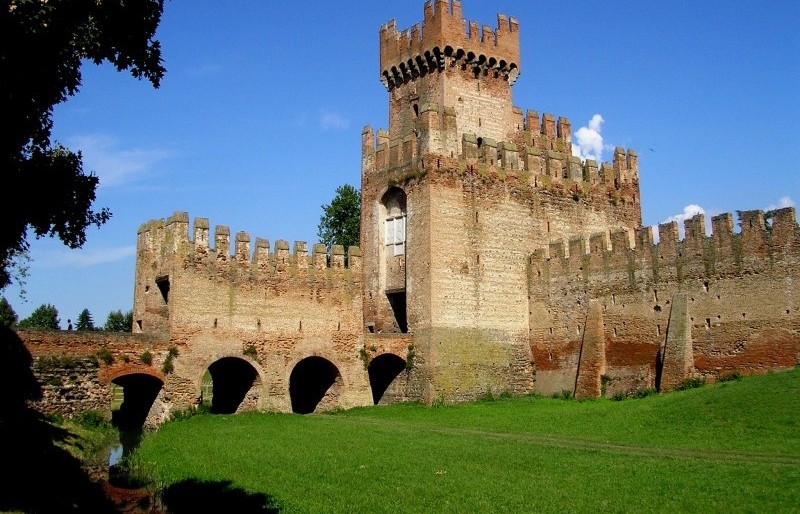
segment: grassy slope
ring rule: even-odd
[[[141,460],[153,463],[169,483],[190,480],[231,483],[241,489],[270,495],[288,512],[519,512],[608,511],[695,512],[738,511],[797,512],[800,505],[800,369],[680,392],[621,402],[603,400],[580,402],[538,398],[520,398],[437,408],[408,405],[359,409],[331,415],[250,414],[235,416],[200,416],[163,426],[155,435],[146,439],[139,452]]]

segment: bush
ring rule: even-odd
[[[72,419],[72,421],[81,426],[88,429],[93,429],[110,426],[109,422],[101,412],[96,410],[89,410],[76,414]]]
[[[107,365],[111,365],[114,361],[114,357],[112,352],[107,348],[102,348],[96,352],[95,357],[98,362],[102,362]]]
[[[255,346],[251,344],[246,347],[243,351],[243,355],[247,356],[255,360],[257,360],[258,356],[258,354],[257,350]]]
[[[734,371],[727,373],[723,374],[718,378],[718,382],[722,382],[737,381],[743,378],[743,375],[738,371]]]
[[[631,395],[632,398],[644,398],[653,395],[657,394],[657,390],[654,388],[639,388],[632,392]]]
[[[692,377],[694,378],[689,378],[682,381],[680,385],[675,390],[680,391],[691,389],[698,388],[706,384],[706,380],[702,377]]]
[[[149,351],[145,351],[145,352],[141,354],[140,359],[141,362],[146,365],[151,365],[152,363],[153,357],[151,352]]]

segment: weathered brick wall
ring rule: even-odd
[[[304,242],[296,242],[292,253],[287,242],[278,240],[272,253],[268,241],[258,239],[252,252],[249,235],[239,232],[235,237],[233,254],[230,250],[229,228],[216,226],[212,246],[207,219],[196,218],[192,238],[188,235],[188,215],[177,213],[167,220],[149,222],[140,230],[135,297],[135,318],[143,321],[141,331],[167,329],[171,343],[181,352],[167,383],[167,401],[176,408],[187,408],[199,402],[203,373],[216,361],[228,357],[248,360],[257,373],[257,383],[241,409],[261,409],[291,411],[289,384],[292,370],[303,359],[314,356],[323,357],[335,365],[341,377],[330,394],[320,405],[320,409],[370,404],[370,386],[358,356],[363,344],[361,258],[358,248],[350,248],[347,256],[342,247],[334,247],[329,257],[323,245],[316,245],[310,256]]]
[[[15,333],[32,358],[31,369],[41,395],[29,403],[35,409],[43,413],[69,416],[89,410],[96,410],[111,418],[111,383],[120,376],[135,373],[146,373],[163,380],[164,374],[161,369],[168,353],[168,342],[151,336],[105,332],[19,330]],[[148,351],[152,357],[152,364],[146,365],[141,363],[141,356]],[[110,362],[106,362],[103,352],[110,357]],[[163,407],[156,405],[153,412],[159,411]]]
[[[531,294],[531,345],[537,369],[537,390],[546,394],[568,388],[575,377],[588,301],[595,298],[602,303],[605,329],[608,386],[607,395],[656,385],[659,355],[667,341],[676,294],[685,297],[688,322],[685,328],[691,339],[691,370],[681,377],[660,377],[671,386],[692,375],[714,379],[728,372],[758,373],[795,366],[800,360],[800,292],[795,285],[800,274],[800,238],[793,208],[774,211],[771,228],[760,211],[742,212],[741,233],[733,233],[732,215],[715,216],[713,236],[705,236],[703,215],[686,222],[686,238],[679,242],[675,223],[660,226],[660,243],[653,245],[649,229],[637,230],[634,244],[627,233],[613,233],[611,250],[604,235],[570,241],[568,255],[563,244],[550,245],[549,257],[541,251],[532,260],[529,286]]]

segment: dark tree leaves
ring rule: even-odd
[[[83,309],[79,315],[77,319],[75,329],[78,331],[94,331],[95,328],[92,315],[88,309]]]
[[[18,317],[12,306],[10,304],[4,296],[0,300],[0,326],[3,326],[11,328],[15,327],[18,319]]]
[[[331,245],[342,245],[346,248],[359,245],[360,241],[361,191],[348,184],[337,187],[335,196],[330,204],[322,206],[323,212],[321,216],[317,234],[321,243],[324,243],[330,251]]]
[[[109,62],[119,71],[128,70],[136,79],[146,79],[157,88],[165,72],[162,62],[160,44],[154,38],[163,10],[163,0],[51,0],[45,1],[0,0],[0,111],[5,134],[0,140],[0,171],[5,193],[0,205],[0,278],[0,290],[10,283],[15,258],[26,253],[29,247],[26,237],[29,229],[37,237],[57,237],[72,249],[85,244],[87,226],[102,226],[112,216],[107,209],[92,210],[98,179],[91,173],[84,173],[81,155],[59,145],[50,145],[53,107],[78,92],[81,82],[81,65],[85,60],[96,63]]]
[[[60,323],[58,310],[52,304],[43,304],[33,311],[29,317],[22,320],[18,323],[18,327],[24,329],[60,330]]]

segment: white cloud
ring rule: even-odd
[[[685,206],[682,213],[671,216],[666,219],[661,223],[668,223],[674,221],[678,222],[680,224],[684,221],[693,217],[698,214],[705,214],[706,212],[701,206],[694,204],[689,205]]]
[[[789,207],[795,207],[795,202],[791,198],[787,196],[783,196],[778,200],[777,204],[772,204],[766,207],[765,211],[769,211]]]
[[[605,120],[600,114],[595,114],[589,121],[587,125],[580,128],[575,132],[572,150],[573,154],[583,160],[592,159],[601,162],[602,154],[604,148],[602,132],[602,126]]]
[[[679,238],[683,238],[684,228],[683,222],[686,220],[691,218],[698,214],[706,214],[706,211],[701,206],[694,204],[689,204],[683,208],[681,213],[670,216],[661,222],[661,224],[669,223],[674,221],[678,223]],[[658,244],[660,237],[659,239],[658,226],[653,227],[653,234],[654,242]],[[710,224],[710,219],[705,219],[706,229],[707,234],[708,232]]]
[[[135,255],[136,251],[136,245],[122,246],[124,247],[85,249],[64,249],[43,253],[36,256],[36,264],[46,268],[78,267],[83,268],[103,264],[111,263],[126,259]]]
[[[320,126],[326,130],[341,130],[349,127],[349,121],[342,115],[338,113],[330,111],[322,111],[320,118]]]
[[[165,150],[155,149],[146,150],[135,148],[127,149],[119,148],[119,141],[111,136],[96,134],[72,136],[67,143],[72,150],[80,150],[83,157],[85,173],[95,173],[100,179],[100,186],[107,187],[117,186],[134,180],[148,171],[152,165],[171,156],[171,152]]]

